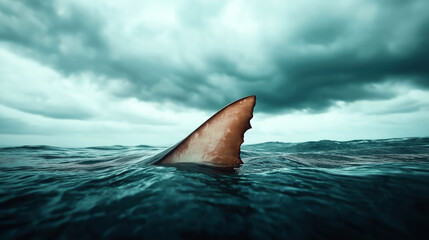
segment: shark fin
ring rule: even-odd
[[[156,157],[155,164],[164,164],[185,163],[190,162],[218,166],[233,167],[242,164],[240,156],[240,147],[244,140],[244,133],[251,128],[250,120],[253,116],[253,111],[256,100],[256,96],[249,96],[238,100],[226,106],[215,114],[183,140],[174,146],[161,153]]]

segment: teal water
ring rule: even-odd
[[[159,147],[145,146],[119,146],[76,148],[63,148],[48,146],[25,146],[0,149],[0,239],[119,239],[123,238],[146,239],[373,239],[427,239],[429,231],[429,138],[406,138],[408,139],[363,140],[345,142],[325,141],[298,143],[284,143],[272,142],[244,146],[241,153],[244,164],[235,169],[219,170],[184,164],[173,167],[154,166],[146,163],[146,158],[164,149]]]

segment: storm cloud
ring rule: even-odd
[[[225,103],[246,95],[254,94],[258,96],[257,112],[280,112],[292,110],[306,110],[320,112],[339,102],[351,102],[362,100],[390,99],[400,94],[387,87],[389,83],[405,85],[425,89],[429,88],[429,2],[424,0],[396,1],[289,1],[284,3],[276,1],[261,2],[255,1],[216,1],[196,4],[190,1],[160,1],[156,3],[128,1],[116,3],[73,1],[14,1],[0,0],[0,41],[15,52],[52,67],[65,76],[87,74],[98,76],[97,84],[103,86],[113,79],[122,83],[120,88],[110,90],[115,96],[126,98],[132,97],[151,102],[169,102],[189,107],[204,109],[215,109]]]
[[[429,16],[429,2],[424,0],[395,1],[377,0],[314,1],[310,0],[282,1],[214,1],[162,0],[157,1],[15,0],[0,0],[0,145],[43,144],[69,146],[84,146],[125,144],[170,145],[179,141],[225,104],[248,95],[257,95],[257,102],[251,131],[246,132],[246,144],[268,141],[303,141],[327,139],[344,140],[358,139],[427,136],[429,132]]]

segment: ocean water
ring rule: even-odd
[[[147,165],[146,158],[165,149],[160,147],[144,146],[119,146],[76,148],[63,148],[48,146],[25,146],[0,149],[0,239],[161,239],[398,239],[429,239],[429,138],[407,138],[380,140],[360,140],[344,142],[328,141],[297,143],[286,143],[272,142],[243,146],[241,155],[244,164],[234,169],[213,169],[190,164],[183,164],[172,167]]]

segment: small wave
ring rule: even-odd
[[[8,147],[4,147],[0,148],[0,151],[15,150],[37,150],[35,151],[41,150],[39,151],[48,150],[64,150],[65,148],[58,147],[45,145],[23,145],[25,146]]]
[[[119,145],[114,145],[112,146],[102,146],[88,147],[85,149],[100,150],[104,150],[108,151],[112,150],[113,151],[126,149],[128,148],[127,146]]]

